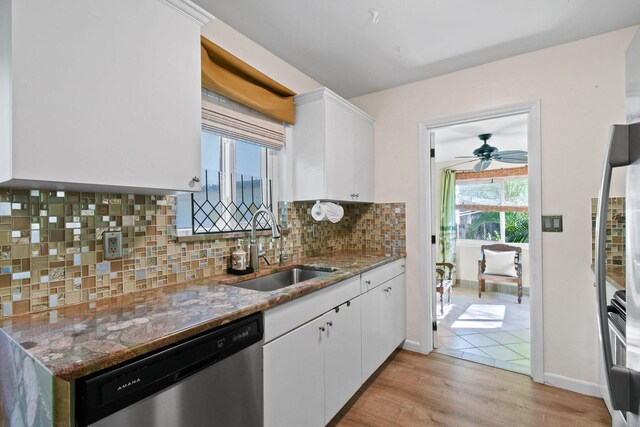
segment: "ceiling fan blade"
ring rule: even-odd
[[[516,157],[511,158],[507,157],[508,158],[495,158],[494,160],[501,162],[507,163],[518,164],[527,164],[529,160],[525,157],[521,157],[515,158]]]
[[[502,156],[517,155],[522,155],[526,156],[528,154],[527,151],[517,150],[507,150],[503,151],[499,151],[496,153],[494,154]]]
[[[453,158],[462,159],[475,159],[478,157],[476,156],[457,156]]]
[[[527,156],[515,155],[512,156],[496,156],[492,158],[495,160],[500,160],[504,161],[515,160],[521,160],[525,161],[529,160]]]
[[[484,170],[488,168],[491,163],[491,160],[481,160],[473,166],[473,170],[476,172],[479,172]]]
[[[491,157],[493,158],[491,159],[498,160],[523,160],[527,160],[528,159],[527,155],[503,155],[499,154]]]

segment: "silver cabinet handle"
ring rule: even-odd
[[[327,329],[323,326],[320,326],[319,329],[319,330],[323,332]]]
[[[357,198],[359,198],[359,193],[356,193],[355,196]]]
[[[197,183],[201,181],[201,178],[200,177],[196,175],[196,177],[195,175],[192,179],[192,181]]]
[[[405,264],[401,264],[401,268],[405,268]]]
[[[371,281],[370,280],[366,280],[365,283],[365,284],[370,285],[371,283]]]
[[[606,294],[606,258],[605,249],[608,201],[613,167],[625,166],[630,163],[630,144],[629,135],[631,126],[636,126],[640,129],[640,124],[632,124],[634,125],[613,125],[610,134],[609,148],[606,153],[599,196],[596,224],[595,273],[597,287],[598,315],[601,345],[604,355],[605,371],[613,409],[624,411],[632,411],[637,413],[638,409],[637,401],[633,401],[632,396],[637,396],[640,379],[640,372],[632,370],[623,366],[614,365],[612,356],[610,335],[608,321]],[[640,141],[633,141],[634,145]]]
[[[328,327],[329,326],[333,326],[333,322],[332,321],[328,321],[330,322],[327,322]]]
[[[385,292],[389,293],[391,289],[392,288],[388,287],[384,289],[384,293]]]

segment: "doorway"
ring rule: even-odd
[[[540,204],[539,103],[532,103],[421,123],[420,131],[421,159],[421,186],[420,223],[421,235],[428,238],[421,242],[420,265],[423,329],[421,350],[425,353],[434,351],[530,375],[538,382],[542,382],[542,297]],[[505,255],[512,260],[507,271],[491,271]],[[501,274],[486,277],[478,272]],[[485,261],[479,266],[479,257]]]

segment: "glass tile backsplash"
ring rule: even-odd
[[[607,215],[606,252],[606,264],[611,265],[626,266],[625,253],[625,197],[609,198],[609,203]],[[594,263],[595,255],[595,229],[598,198],[592,198],[592,264]]]
[[[204,278],[224,272],[228,266],[230,254],[238,245],[237,237],[178,243],[176,236],[175,196],[160,196],[51,191],[0,188],[0,316],[8,316],[49,309],[64,305],[94,300],[184,281]],[[283,240],[289,260],[336,250],[362,249],[400,253],[406,252],[405,221],[405,204],[399,203],[345,205],[345,217],[337,224],[313,221],[310,212],[313,203],[296,203],[281,204],[279,211],[286,212],[287,228]],[[103,258],[102,234],[109,230],[122,230],[123,258],[106,262]],[[261,236],[259,240],[272,260],[276,260],[279,242],[271,243],[271,236]]]

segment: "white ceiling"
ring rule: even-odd
[[[460,156],[473,156],[472,152],[483,144],[478,138],[478,134],[491,133],[492,137],[487,141],[489,145],[496,147],[501,151],[510,150],[520,150],[527,151],[527,114],[515,115],[460,124],[439,128],[434,131],[436,144],[436,163],[447,162],[465,162],[465,159],[455,159]],[[516,167],[522,165],[493,162],[495,167]],[[468,159],[472,161],[461,165],[458,169],[471,168],[476,160]]]
[[[365,94],[535,50],[571,41],[640,23],[640,2],[635,0],[402,0],[193,0],[229,25],[316,80],[347,98]],[[379,22],[373,25],[370,12],[373,8],[379,11]]]

